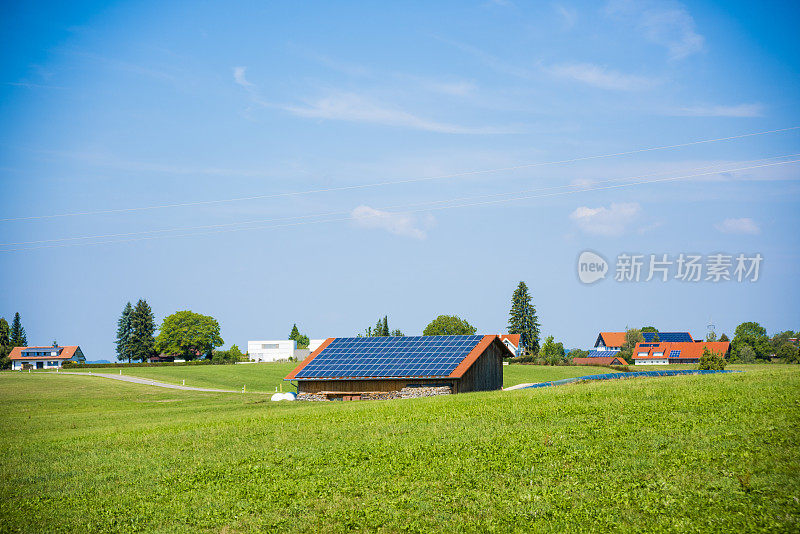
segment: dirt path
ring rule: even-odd
[[[57,374],[72,375],[94,376],[127,382],[142,384],[165,388],[191,391],[214,392],[237,393],[241,393],[241,391],[194,387],[166,383],[144,378],[107,373],[85,372],[61,372]]]

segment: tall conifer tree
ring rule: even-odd
[[[144,362],[149,358],[155,355],[155,325],[154,316],[148,303],[144,299],[140,299],[135,306],[131,315],[131,332],[129,350],[130,357],[134,360],[138,360]]]
[[[20,314],[16,311],[11,328],[10,340],[12,347],[22,347],[27,346],[27,339],[25,330],[21,322]]]
[[[512,296],[512,304],[509,316],[508,330],[510,334],[520,334],[521,337],[520,342],[522,348],[526,351],[532,353],[538,353],[540,346],[540,326],[532,300],[525,282],[521,281]]]
[[[130,302],[127,303],[118,321],[118,327],[116,337],[116,349],[118,360],[122,361],[127,360],[130,364],[132,357],[131,352],[132,324],[132,316],[134,311]]]

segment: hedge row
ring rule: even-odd
[[[165,362],[143,363],[124,363],[120,362],[116,363],[101,363],[89,364],[70,361],[65,361],[61,367],[68,368],[124,368],[147,367],[172,366],[184,366],[207,365],[212,365],[213,361],[204,359],[184,362]]]

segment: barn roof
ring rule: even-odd
[[[329,338],[284,379],[289,380],[387,379],[410,378],[460,378],[494,341],[506,357],[514,356],[497,335],[472,335],[468,336],[426,336]]]

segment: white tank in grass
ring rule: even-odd
[[[271,401],[280,401],[285,400],[292,401],[296,400],[296,394],[292,392],[287,393],[274,393],[271,398]]]

